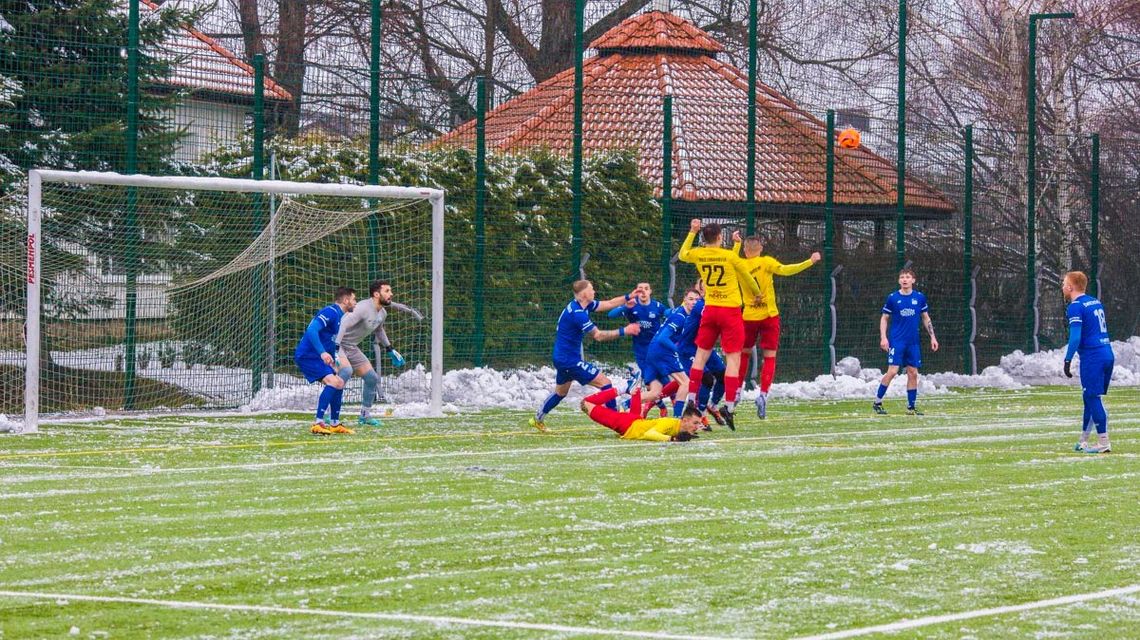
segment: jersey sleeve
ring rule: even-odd
[[[731,259],[732,264],[737,273],[738,278],[742,290],[746,290],[754,297],[760,295],[761,291],[754,277],[749,271],[749,265],[745,260],[734,254]]]
[[[588,312],[593,312],[597,311],[600,306],[600,302],[596,299],[589,304],[584,308]]]
[[[920,313],[927,313],[929,310],[929,308],[925,294],[920,294],[920,300],[921,306]]]
[[[889,295],[885,301],[881,313],[884,315],[891,315],[893,311],[892,307],[892,303],[893,295]]]
[[[773,259],[773,265],[772,272],[777,275],[782,276],[790,276],[795,275],[811,267],[814,263],[809,259],[803,261],[798,263],[788,264],[781,263],[777,260]]]
[[[637,439],[659,442],[669,442],[671,437],[657,430],[657,427],[651,427],[637,437]]]
[[[1081,304],[1077,302],[1073,302],[1068,305],[1066,313],[1067,321],[1068,325],[1083,325],[1083,319],[1082,314],[1083,308]]]
[[[580,313],[579,325],[584,336],[593,332],[597,328],[587,313]]]
[[[682,244],[678,254],[679,260],[686,262],[694,262],[688,258],[696,237],[696,234],[689,232]]]

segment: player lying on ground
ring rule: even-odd
[[[327,435],[336,433],[351,434],[355,432],[340,423],[339,416],[343,398],[344,380],[337,374],[336,361],[334,355],[337,351],[336,337],[339,332],[341,322],[346,313],[351,312],[356,306],[356,290],[346,287],[341,287],[336,290],[333,303],[320,310],[309,324],[295,349],[294,361],[309,383],[320,381],[324,386],[318,400],[315,421],[310,430],[315,435]],[[325,422],[324,413],[329,410],[329,423]]]
[[[907,375],[907,414],[912,415],[923,415],[916,407],[918,372],[922,365],[919,335],[919,318],[930,336],[932,351],[938,351],[939,344],[934,332],[925,295],[913,289],[916,278],[913,270],[904,267],[898,275],[899,290],[890,294],[883,306],[880,321],[880,346],[888,355],[888,368],[879,385],[873,407],[875,413],[885,415],[886,411],[882,406],[882,400],[890,383],[898,373],[900,367],[905,367]],[[890,328],[890,338],[887,333],[888,323]]]
[[[694,434],[701,427],[700,412],[693,406],[686,407],[681,417],[647,419],[640,416],[636,408],[640,405],[640,391],[635,391],[630,405],[636,409],[630,412],[620,412],[607,406],[618,394],[616,389],[610,388],[586,397],[579,406],[594,422],[612,429],[623,439],[665,442],[672,441],[685,441],[698,437]]]
[[[1066,376],[1072,378],[1071,365],[1074,354],[1080,354],[1079,370],[1084,408],[1081,437],[1073,449],[1090,453],[1107,453],[1111,451],[1107,430],[1107,415],[1100,396],[1107,394],[1114,366],[1114,355],[1110,345],[1105,312],[1102,304],[1098,299],[1086,294],[1088,279],[1084,273],[1076,271],[1065,274],[1062,285],[1062,293],[1069,303],[1066,314],[1069,325],[1069,339],[1064,358],[1063,370]],[[1095,424],[1098,436],[1098,444],[1088,445],[1091,429]]]
[[[588,335],[596,341],[609,341],[625,335],[637,336],[641,328],[636,322],[614,330],[602,330],[596,327],[588,315],[592,312],[605,312],[623,304],[631,299],[636,291],[604,301],[597,301],[592,283],[588,280],[577,280],[572,286],[574,297],[561,312],[557,323],[555,345],[553,351],[553,362],[556,373],[555,387],[530,421],[530,425],[541,431],[546,431],[544,416],[559,404],[575,381],[582,385],[590,385],[605,390],[612,389],[611,382],[595,364],[584,361],[582,347],[583,338]],[[608,401],[613,409],[617,407],[612,398]]]

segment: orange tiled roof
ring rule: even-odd
[[[724,48],[704,32],[675,15],[653,11],[630,18],[590,43],[600,54],[584,61],[583,120],[583,153],[610,149],[638,149],[641,175],[659,190],[662,180],[663,95],[673,95],[673,199],[685,201],[745,201],[747,146],[747,73],[714,58]],[[770,87],[757,84],[757,202],[781,204],[822,204],[825,199],[826,125]],[[573,71],[572,67],[494,109],[486,117],[487,148],[505,152],[541,146],[568,153],[572,150],[573,110]],[[835,203],[852,206],[895,206],[896,172],[893,163],[863,147],[852,150],[836,147]],[[954,210],[948,198],[917,179],[906,179],[906,207],[944,213]],[[475,122],[470,121],[438,139],[434,144],[474,146]]]
[[[250,65],[212,38],[189,26],[183,26],[182,31],[176,33],[166,40],[157,54],[164,59],[175,62],[172,72],[161,84],[252,98],[254,91],[254,70]],[[266,74],[264,84],[265,100],[291,101],[294,97]],[[157,10],[160,6],[150,0],[142,0],[140,10],[144,12]]]

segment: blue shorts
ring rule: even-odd
[[[327,375],[336,374],[335,370],[324,362],[320,357],[314,355],[298,356],[295,355],[294,360],[300,370],[306,379],[310,383],[323,380]]]
[[[910,343],[897,346],[892,344],[888,350],[887,355],[887,360],[888,366],[911,367],[918,369],[922,367],[921,349],[919,343]]]
[[[1108,390],[1114,366],[1114,358],[1093,357],[1087,359],[1082,357],[1079,363],[1080,380],[1083,391],[1087,393],[1091,392],[1097,395],[1105,395]]]
[[[647,385],[655,380],[664,384],[669,382],[671,373],[686,372],[676,352],[662,348],[663,349],[651,349],[644,367],[642,369],[642,378]]]
[[[583,361],[579,361],[569,366],[563,366],[558,363],[554,363],[556,371],[556,385],[561,385],[572,380],[577,382],[582,385],[587,385],[595,379],[600,372],[599,368],[595,365],[591,363]]]
[[[711,374],[722,374],[726,372],[726,365],[723,359],[718,352],[714,350],[710,354],[709,358],[706,362],[704,369],[705,372]],[[692,364],[695,357],[695,350],[679,353],[679,357],[685,371],[687,371],[692,368]]]

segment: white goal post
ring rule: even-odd
[[[162,189],[185,193],[202,191],[342,197],[366,201],[377,199],[419,201],[429,203],[431,211],[430,272],[430,356],[428,401],[430,413],[439,414],[442,404],[443,353],[443,312],[444,191],[437,189],[412,187],[368,186],[204,177],[166,177],[83,171],[32,170],[28,172],[27,251],[27,301],[25,335],[26,346],[25,415],[23,424],[16,423],[12,430],[16,433],[33,433],[37,431],[41,404],[41,327],[43,307],[42,289],[45,274],[41,262],[44,252],[53,249],[44,243],[43,230],[44,186],[53,183],[115,187],[145,189]]]

